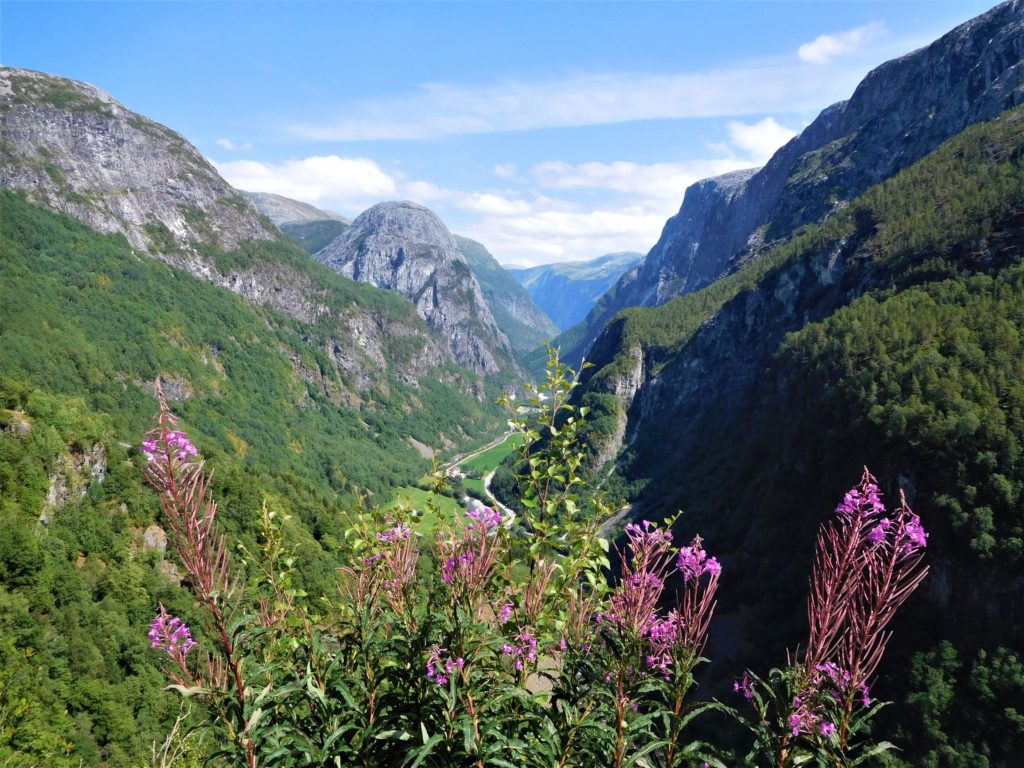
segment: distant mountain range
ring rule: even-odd
[[[566,330],[584,319],[601,296],[605,294],[624,274],[643,259],[643,254],[632,252],[619,252],[608,254],[589,261],[556,263],[530,267],[507,267],[508,271],[525,287],[536,304],[553,320],[560,330]]]
[[[458,251],[471,269],[494,321],[517,353],[526,353],[536,348],[542,340],[554,338],[559,330],[535,303],[529,294],[497,261],[484,245],[468,238],[454,235]],[[348,229],[352,221],[328,211],[323,211],[309,204],[272,194],[243,192],[245,196],[286,234],[312,255],[323,249]],[[441,229],[447,232],[447,228],[433,212],[419,206],[426,217],[436,219],[428,230],[432,230],[435,241],[431,247],[445,258],[453,258]],[[395,230],[396,243],[406,250],[414,250],[422,233],[411,227],[404,232]],[[413,299],[421,293],[418,288],[411,286],[406,297]],[[375,222],[391,221],[391,217],[378,217]]]

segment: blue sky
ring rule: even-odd
[[[0,62],[94,83],[132,109],[170,126],[194,143],[239,188],[284,194],[351,216],[384,199],[413,199],[437,211],[453,231],[481,240],[506,265],[587,259],[616,250],[649,250],[667,218],[677,211],[686,186],[699,178],[760,164],[826,106],[849,95],[872,67],[928,43],[994,3],[963,0],[880,2],[644,2],[622,3],[60,2],[0,0]]]

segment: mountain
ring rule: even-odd
[[[896,631],[876,689],[883,699],[907,691],[886,716],[883,731],[896,734],[907,765],[1014,765],[1024,743],[1017,722],[1024,676],[997,671],[1024,660],[1018,596],[1024,559],[1024,462],[1024,389],[1020,387],[1024,307],[1024,106],[956,134],[927,156],[791,235],[756,246],[739,270],[660,306],[620,312],[593,344],[578,403],[592,407],[588,436],[595,464],[613,468],[603,487],[632,499],[634,515],[650,518],[685,510],[679,524],[683,538],[697,531],[721,554],[737,588],[721,607],[737,629],[731,642],[739,669],[794,645],[806,629],[792,609],[801,602],[817,524],[867,464],[892,502],[902,490],[930,532],[928,556],[933,572]]]
[[[351,219],[336,213],[317,208],[313,205],[272,193],[240,191],[239,192],[276,225],[306,221],[332,220],[346,225],[351,224]]]
[[[582,321],[601,297],[629,270],[643,258],[643,254],[632,252],[618,252],[605,255],[589,261],[557,263],[525,268],[508,268],[509,272],[525,287],[533,299],[563,331]]]
[[[439,334],[457,362],[480,374],[491,375],[515,367],[511,344],[499,327],[481,291],[480,285],[452,235],[438,217],[426,207],[410,202],[385,202],[374,206],[357,217],[348,230],[316,254],[316,258],[339,274],[357,281],[397,292],[413,302],[419,315]]]
[[[975,122],[990,119],[1024,100],[1024,4],[1012,0],[960,26],[927,47],[881,65],[866,76],[850,99],[827,108],[798,136],[781,148],[763,168],[699,182],[687,190],[679,213],[667,222],[660,238],[635,273],[626,273],[607,300],[598,304],[580,327],[569,330],[561,345],[570,360],[579,361],[602,328],[618,311],[631,306],[654,306],[704,286],[738,267],[764,244],[783,238],[800,226],[842,209],[852,198],[928,154],[941,143]]]
[[[301,246],[307,253],[312,254],[321,249],[345,231],[351,223],[351,219],[330,211],[323,210],[309,204],[271,193],[259,193],[242,191],[241,194],[274,223],[283,233]]]
[[[216,173],[199,152],[173,131],[130,111],[94,86],[36,72],[3,67],[0,80],[0,187],[22,192],[29,201],[74,216],[97,231],[122,235],[133,249],[300,321],[331,329],[325,342],[335,370],[320,373],[354,375],[353,392],[358,392],[378,369],[413,384],[428,369],[454,362],[437,335],[417,320],[411,306],[401,311],[391,298],[338,278],[282,237],[274,225]],[[398,364],[380,351],[395,348],[391,335],[396,333],[422,350],[416,365]],[[276,197],[274,210],[317,216],[325,214],[310,206]]]
[[[456,242],[461,253],[473,271],[497,324],[506,335],[515,350],[521,353],[535,349],[543,340],[554,338],[560,330],[534,302],[530,295],[505,268],[501,266],[484,245],[471,239],[455,235]]]
[[[100,232],[122,234],[133,248],[198,274],[207,267],[198,249],[203,245],[231,251],[246,241],[277,240],[277,230],[222,179],[198,151],[175,132],[131,111],[94,86],[27,70],[0,67],[0,187],[24,191],[31,201],[74,216]]]
[[[502,418],[494,402],[500,387],[457,365],[446,344],[405,297],[338,276],[289,241],[175,132],[132,112],[94,87],[45,74],[0,68],[0,463],[0,753],[10,765],[129,767],[148,764],[152,743],[162,743],[179,712],[176,699],[164,692],[159,660],[149,649],[145,633],[159,603],[194,622],[194,606],[167,545],[159,508],[141,480],[145,458],[137,448],[157,409],[157,381],[200,452],[212,462],[221,523],[248,552],[261,552],[262,509],[283,523],[300,588],[314,594],[330,589],[344,556],[348,515],[366,495],[386,507],[398,487],[414,484],[430,469],[421,445],[449,452],[493,433]]]

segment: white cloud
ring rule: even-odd
[[[743,152],[757,165],[762,165],[783,145],[795,136],[797,132],[781,125],[773,117],[767,117],[756,123],[748,124],[737,121],[730,121],[727,126],[729,132],[731,144]]]
[[[354,210],[394,196],[399,186],[395,178],[380,168],[374,161],[364,158],[350,158],[330,155],[273,163],[243,160],[214,163],[219,173],[234,186],[248,191],[273,193],[315,204],[327,204],[347,210]]]
[[[391,199],[409,199],[432,207],[453,230],[483,242],[503,263],[535,264],[553,261],[587,259],[618,250],[646,251],[655,243],[666,220],[677,211],[686,188],[699,179],[762,164],[773,151],[795,133],[769,116],[751,124],[733,120],[722,127],[724,142],[710,147],[710,157],[686,162],[642,163],[627,161],[570,163],[562,161],[541,162],[522,170],[508,162],[493,169],[506,188],[460,190],[443,187],[425,180],[409,179],[399,170],[386,170],[370,159],[330,155],[273,163],[241,160],[214,164],[233,185],[247,190],[272,192],[355,215],[376,202]]]
[[[445,83],[424,83],[415,92],[345,105],[345,115],[333,121],[297,123],[289,128],[293,135],[310,140],[361,141],[392,139],[421,139],[456,135],[622,123],[636,120],[725,117],[782,112],[814,111],[849,94],[867,69],[811,67],[787,57],[697,73],[668,74],[634,73],[585,74],[534,82],[510,81],[479,86]],[[868,38],[862,32],[860,42]]]
[[[837,57],[848,55],[858,49],[866,43],[884,34],[887,30],[885,23],[873,22],[866,25],[835,34],[825,34],[818,37],[813,41],[799,46],[797,54],[800,59],[811,64],[820,65],[827,64]]]
[[[506,163],[502,164],[494,165],[493,171],[494,175],[503,179],[512,179],[516,177],[517,173],[517,166],[513,163]]]
[[[607,190],[631,196],[640,200],[672,200],[677,208],[685,188],[697,180],[754,165],[750,159],[728,158],[678,163],[664,163],[644,164],[622,161],[608,163],[592,162],[573,165],[560,161],[544,162],[535,166],[532,172],[538,184],[544,188],[558,190]]]
[[[253,149],[252,144],[248,143],[241,144],[237,144],[231,140],[226,138],[221,138],[216,140],[216,145],[228,151],[247,151]]]

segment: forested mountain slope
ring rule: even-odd
[[[634,306],[654,306],[698,289],[733,271],[764,245],[788,236],[798,227],[840,210],[853,198],[916,161],[971,124],[991,118],[1024,101],[1024,4],[1010,0],[959,26],[930,45],[879,66],[865,77],[849,100],[829,106],[801,134],[779,149],[763,168],[737,172],[696,183],[687,190],[679,213],[666,223],[660,238],[635,273],[627,273],[579,326],[568,331],[559,342],[567,359],[578,363],[605,324],[620,310]]]
[[[932,533],[928,555],[934,569],[912,619],[899,628],[884,683],[912,693],[890,713],[910,743],[910,765],[1013,765],[1024,738],[1019,723],[1024,685],[1020,606],[1024,472],[1020,448],[1024,435],[1024,390],[1020,387],[1024,307],[1024,109],[965,130],[929,156],[857,198],[821,224],[802,228],[783,244],[758,250],[741,270],[699,291],[655,308],[628,310],[615,319],[595,345],[581,400],[603,414],[591,424],[597,462],[612,458],[623,441],[611,485],[633,498],[643,516],[687,510],[680,524],[728,552],[738,586],[726,607],[742,617],[747,656],[780,649],[800,635],[802,620],[782,621],[799,601],[818,516],[866,463],[893,497],[902,488]]]

